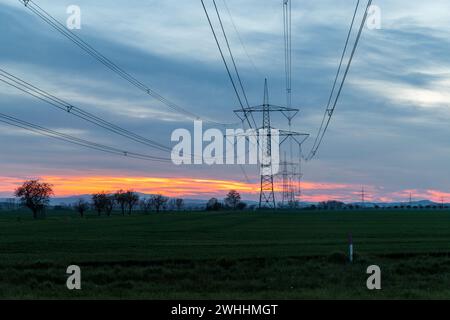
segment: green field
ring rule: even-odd
[[[0,212],[0,298],[142,298],[146,299],[249,298],[276,299],[333,298],[450,298],[450,212],[441,210],[375,211],[303,211],[292,213],[247,212],[233,213],[187,213],[135,214],[128,216],[97,217],[92,213],[82,219],[72,212],[49,213],[45,220],[33,220],[28,212]],[[67,265],[78,264],[82,270],[82,291],[68,291],[65,285]],[[366,267],[374,263],[382,268],[382,290],[374,292],[366,289]],[[356,257],[353,265],[347,262],[347,238],[350,231],[353,235]]]

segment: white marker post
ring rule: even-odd
[[[349,237],[349,260],[351,264],[353,261],[353,242],[352,235],[350,232]]]

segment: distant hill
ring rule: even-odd
[[[442,204],[443,203],[438,203],[428,200],[418,200],[420,201],[404,202],[374,202],[376,203],[370,202],[366,202],[364,203],[360,202],[350,203],[354,205],[363,206],[369,208],[373,208],[377,206],[380,207],[393,207],[398,206],[396,207],[405,206],[415,206],[419,207],[420,206],[424,207],[429,206],[441,206]],[[448,205],[450,204],[444,203],[444,205]]]
[[[82,195],[63,197],[55,197],[51,198],[50,202],[50,206],[61,205],[67,206],[76,203],[80,198],[90,203],[91,199],[91,194],[84,194]],[[183,198],[185,207],[188,208],[204,208],[208,200],[204,199]],[[141,199],[146,199],[152,196],[152,194],[148,194],[142,193],[137,192]],[[248,205],[257,204],[257,202],[249,200],[244,200]],[[2,199],[0,199],[0,202],[2,202]]]
[[[80,195],[63,197],[55,197],[51,198],[50,203],[51,206],[63,205],[64,206],[69,206],[75,203],[80,199],[90,202],[91,200],[91,194],[84,194]],[[377,206],[381,208],[392,207],[408,206],[411,204],[408,202],[364,202],[366,203],[358,202],[348,203],[348,205],[352,205],[356,206],[369,208],[373,208]],[[187,198],[183,198],[184,202],[186,208],[191,209],[199,208],[204,208],[208,200],[204,199]],[[438,203],[428,200],[420,200],[411,202],[412,206],[422,207],[431,206],[440,206],[443,204]],[[312,205],[317,205],[317,202],[301,202],[299,207],[306,207]],[[152,196],[152,194],[138,193],[141,199],[146,199]],[[258,204],[258,201],[248,200],[242,200],[250,206]],[[11,198],[0,198],[0,204],[4,204],[8,202]],[[444,206],[449,206],[449,203],[445,203]]]

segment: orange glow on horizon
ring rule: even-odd
[[[190,178],[141,177],[125,176],[53,176],[49,175],[39,177],[39,179],[53,185],[55,196],[69,196],[85,194],[89,194],[102,191],[109,192],[113,192],[122,189],[129,189],[140,192],[152,194],[157,193],[162,193],[168,196],[197,196],[217,194],[222,194],[232,189],[245,194],[258,194],[259,190],[259,184],[253,184],[244,182],[229,180]],[[302,190],[326,190],[347,189],[350,185],[327,183],[302,182]],[[9,193],[20,185],[24,179],[7,178],[3,177],[0,183],[0,192]],[[278,184],[275,184],[275,191],[280,192],[282,187]]]
[[[203,179],[181,178],[143,177],[111,177],[99,176],[77,177],[64,177],[44,176],[41,179],[54,185],[55,194],[62,196],[85,194],[89,194],[101,191],[112,192],[122,189],[133,190],[139,192],[151,194],[161,193],[170,197],[195,196],[208,195],[223,191],[222,192],[234,189],[240,192],[251,193],[253,187],[241,182],[233,181],[211,180]]]
[[[211,179],[184,177],[157,177],[100,175],[90,176],[66,176],[44,175],[39,177],[39,180],[47,182],[53,185],[54,192],[56,197],[73,196],[85,194],[90,194],[103,191],[108,192],[114,192],[121,189],[151,194],[160,193],[170,197],[194,197],[205,198],[214,196],[221,198],[230,190],[234,189],[242,194],[244,198],[257,198],[259,193],[259,183],[249,183],[233,180]],[[303,181],[301,185],[303,193],[300,201],[318,202],[330,200],[336,200],[346,202],[360,202],[360,185]],[[405,190],[388,194],[380,194],[375,187],[367,188],[366,201],[371,202],[384,202],[401,201],[406,202],[411,192],[413,200],[423,200],[427,199],[437,202],[450,200],[450,193],[434,190]],[[12,196],[13,191],[22,184],[25,178],[0,177],[0,194]],[[274,186],[276,192],[281,192],[281,186],[278,182]]]

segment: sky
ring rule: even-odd
[[[365,28],[346,83],[328,131],[315,159],[304,164],[303,200],[316,201],[327,199],[358,201],[361,187],[365,185],[366,199],[377,201],[407,200],[410,194],[416,199],[450,200],[449,170],[450,154],[450,107],[450,26],[448,22],[449,2],[444,0],[432,1],[373,1],[381,11],[381,29]],[[199,0],[136,1],[34,0],[37,4],[64,23],[69,15],[66,11],[71,4],[81,8],[81,29],[73,31],[110,59],[161,95],[205,119],[230,123],[238,121],[233,112],[238,104]],[[169,139],[176,128],[193,129],[192,121],[168,108],[135,88],[99,63],[35,16],[17,0],[0,0],[0,68],[5,70],[73,104],[120,126],[168,146],[175,145]],[[194,198],[223,197],[228,190],[236,189],[249,199],[256,199],[258,194],[258,167],[244,165],[248,180],[239,166],[181,165],[145,161],[101,153],[0,124],[0,196],[8,197],[24,179],[39,178],[54,185],[56,195],[63,196],[130,188],[136,191]],[[307,151],[311,148],[324,112],[356,1],[293,0],[293,105],[301,109],[291,128],[312,135],[302,148]],[[264,78],[268,78],[271,103],[284,105],[284,63],[282,0],[217,0],[227,32],[251,105],[262,104]],[[166,156],[163,152],[131,142],[53,108],[0,82],[0,107],[2,113],[55,130],[93,141],[147,154]],[[274,118],[274,125],[286,129],[286,120]],[[226,8],[225,2],[237,29],[236,33]]]

